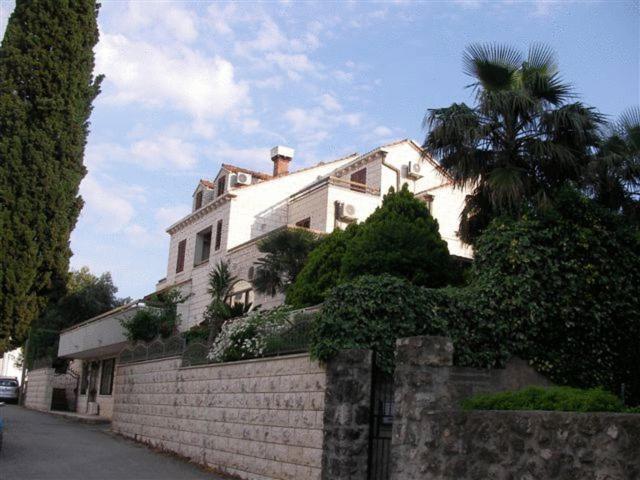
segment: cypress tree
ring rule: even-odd
[[[14,12],[10,16],[0,50],[0,352],[23,343],[31,322],[48,302],[59,298],[64,294],[70,257],[69,239],[83,204],[78,194],[79,184],[86,173],[83,158],[93,100],[98,94],[102,76],[93,77],[94,59],[93,48],[98,40],[97,17],[98,6],[94,0],[17,0]]]

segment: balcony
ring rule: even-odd
[[[58,356],[64,358],[85,359],[109,356],[118,354],[127,343],[124,329],[121,325],[121,321],[132,317],[141,306],[136,302],[132,302],[64,330],[60,334]]]

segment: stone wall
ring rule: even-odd
[[[521,361],[512,362],[503,371],[452,367],[453,347],[449,340],[442,337],[414,337],[398,340],[395,379],[395,410],[391,455],[391,480],[403,480],[416,478],[437,480],[452,479],[587,479],[618,480],[640,478],[640,415],[556,412],[460,411],[459,401],[475,393],[517,389],[527,385],[548,383]]]
[[[42,368],[28,371],[28,378],[25,402],[25,407],[45,411],[50,410],[52,398],[52,387],[54,372],[54,368]]]
[[[194,367],[180,368],[180,357],[117,366],[112,429],[121,434],[160,448],[172,451],[222,472],[252,479],[320,479],[323,439],[323,423],[326,377],[324,368],[305,354]]]
[[[441,411],[422,415],[414,423],[411,433],[403,437],[403,452],[394,464],[392,479],[512,479],[540,480],[589,479],[627,480],[640,478],[640,415],[599,413],[593,414],[564,412],[486,411],[465,412],[457,411]],[[392,451],[397,456],[397,448]]]
[[[372,363],[372,352],[367,350],[345,350],[327,364],[327,387],[325,401],[324,423],[325,437],[322,464],[322,478],[326,480],[367,480],[367,473],[371,395]]]

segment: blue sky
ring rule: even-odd
[[[267,150],[280,143],[296,149],[293,169],[356,151],[365,152],[386,141],[408,137],[423,141],[421,122],[426,109],[472,100],[461,65],[462,52],[470,42],[505,42],[525,50],[533,42],[544,41],[556,50],[562,75],[572,83],[583,101],[614,117],[627,107],[640,103],[640,10],[638,1],[580,2],[470,0],[447,2],[340,3],[284,2],[230,4],[204,1],[103,1],[99,17],[101,40],[96,48],[97,72],[106,74],[103,91],[95,103],[85,160],[89,172],[80,189],[86,204],[72,237],[72,267],[87,265],[96,273],[111,271],[122,296],[139,297],[153,290],[156,281],[166,274],[168,239],[165,228],[189,211],[192,193],[199,178],[213,178],[222,161],[269,172],[272,167]],[[1,35],[14,3],[0,0],[0,31]]]

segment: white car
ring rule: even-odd
[[[20,390],[18,381],[16,377],[0,377],[0,402],[4,401],[9,402],[18,403],[19,399],[19,394]]]

